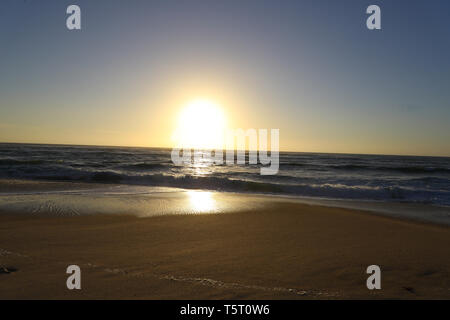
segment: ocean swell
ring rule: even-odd
[[[266,193],[340,199],[355,199],[429,203],[450,206],[450,158],[353,155],[303,153],[280,153],[280,169],[277,175],[261,177],[258,165],[225,164],[221,165],[196,164],[176,166],[171,162],[170,149],[36,145],[8,144],[0,144],[0,178],[91,182],[100,183],[171,187],[238,192]]]

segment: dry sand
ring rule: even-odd
[[[427,298],[450,299],[450,231],[448,227],[398,220],[350,210],[291,203],[277,202],[265,208],[236,213],[165,216],[147,218],[105,215],[73,217],[38,217],[2,214],[0,218],[0,266],[0,299],[266,299],[294,299],[399,298],[406,299]],[[72,264],[80,265],[82,272],[82,289],[70,291],[66,287],[66,267]],[[373,264],[380,265],[382,272],[382,289],[370,291],[366,287],[366,267]]]

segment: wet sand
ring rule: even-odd
[[[128,215],[98,215],[71,217],[37,216],[1,213],[0,220],[0,299],[291,299],[392,299],[450,299],[450,231],[448,227],[395,219],[351,210],[285,202],[281,199],[263,207],[233,213],[172,215],[145,218]],[[72,264],[80,265],[82,272],[82,289],[70,291],[66,287],[66,267]],[[373,264],[379,265],[382,271],[381,290],[368,290],[366,286],[366,267]]]

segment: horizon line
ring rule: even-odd
[[[450,155],[429,155],[407,154],[393,154],[371,153],[333,152],[315,151],[299,151],[283,150],[279,150],[280,153],[304,153],[327,154],[352,155],[392,156],[407,157],[429,157],[446,158],[450,158]],[[58,143],[51,143],[29,142],[4,142],[0,141],[0,144],[17,144],[40,145],[65,146],[95,147],[105,147],[128,148],[136,148],[159,149],[173,149],[173,147],[149,146],[135,146],[107,145],[85,144]],[[216,150],[214,149],[206,149],[209,150]],[[221,150],[227,150],[226,148]],[[190,150],[195,149],[194,147]],[[247,149],[244,151],[248,151]]]

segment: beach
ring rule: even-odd
[[[0,299],[15,307],[11,300],[148,300],[145,315],[162,311],[166,317],[201,316],[213,318],[252,316],[280,317],[280,310],[302,315],[306,313],[300,300],[450,300],[450,0],[424,1],[309,1],[141,1],[36,1],[0,0],[0,8],[0,266]],[[338,309],[313,305],[315,316],[326,310],[337,315]],[[367,307],[364,313],[347,312],[361,317],[374,312]],[[297,300],[279,304],[271,300]]]
[[[76,216],[40,213],[36,214],[0,211],[0,264],[4,270],[0,273],[0,299],[450,299],[450,231],[448,226],[390,217],[364,211],[298,203],[277,197],[217,193],[213,195],[215,206],[220,202],[235,203],[216,212],[207,206],[196,212],[157,215],[111,214],[84,214]],[[368,290],[366,268],[370,265],[378,265],[381,269],[381,290]],[[68,290],[66,268],[74,264],[81,268],[81,290]],[[236,203],[248,203],[240,210],[232,210]],[[185,196],[183,192],[169,193],[173,198]],[[170,200],[168,208],[180,205],[174,200]],[[53,190],[51,184],[38,183]],[[24,190],[22,184],[12,191]]]

